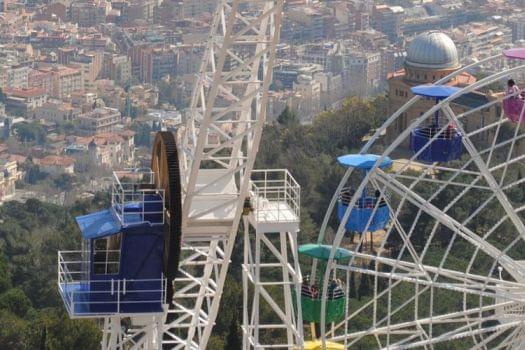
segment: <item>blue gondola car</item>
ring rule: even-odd
[[[166,282],[162,275],[163,267],[164,232],[164,195],[162,190],[156,189],[150,185],[127,179],[125,184],[117,175],[112,194],[112,206],[108,209],[76,218],[83,239],[81,251],[59,252],[59,290],[68,311],[72,317],[77,317],[98,315],[162,313],[166,287]],[[135,173],[135,177],[143,179]]]
[[[346,230],[354,232],[373,232],[385,228],[390,219],[390,213],[389,208],[386,204],[384,197],[377,193],[370,193],[365,189],[350,212],[349,217],[345,226]],[[356,168],[367,172],[373,167],[380,156],[368,154],[362,155],[346,155],[338,158],[338,162],[343,166]],[[342,221],[349,204],[356,192],[350,187],[342,189],[339,198],[337,212],[339,221]],[[392,165],[392,160],[386,156],[378,166],[383,169]]]
[[[462,135],[452,123],[442,121],[439,115],[439,111],[437,111],[432,119],[431,124],[415,128],[411,133],[410,144],[411,149],[416,155],[417,160],[427,163],[452,161],[460,158],[462,153]],[[416,95],[435,99],[436,103],[443,99],[448,97],[457,92],[459,88],[447,86],[433,85],[422,85],[411,88],[411,91]]]

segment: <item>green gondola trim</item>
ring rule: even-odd
[[[299,254],[304,255],[321,260],[327,261],[329,259],[330,253],[333,247],[329,245],[315,244],[305,244],[300,246],[298,250]],[[335,260],[338,260],[350,258],[352,254],[349,250],[342,248],[337,248],[334,257]]]
[[[308,322],[321,323],[321,313],[322,299],[313,299],[309,297],[301,295],[301,301],[302,317],[304,321]],[[337,322],[343,320],[345,315],[345,306],[346,308],[345,298],[337,298],[339,299],[329,300],[326,301],[325,318],[325,322],[329,323],[332,322]]]

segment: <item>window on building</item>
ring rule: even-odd
[[[119,272],[120,259],[121,241],[121,233],[94,240],[93,253],[93,272],[100,275],[109,274],[118,274]]]

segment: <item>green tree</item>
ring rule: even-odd
[[[29,161],[24,164],[22,168],[26,171],[25,181],[30,184],[34,184],[47,178],[48,174],[44,172],[40,171],[40,168],[38,164],[35,164]]]
[[[151,133],[153,130],[148,124],[142,123],[136,123],[132,125],[132,130],[135,131],[135,143],[140,146],[150,147],[151,143]]]
[[[290,107],[286,106],[282,113],[279,115],[277,119],[278,123],[284,126],[290,127],[299,123],[299,120],[296,113],[289,108]]]
[[[0,293],[2,293],[6,291],[11,288],[11,274],[9,270],[7,262],[4,255],[2,251],[0,251]]]
[[[361,300],[362,297],[370,295],[371,290],[370,289],[369,281],[369,277],[366,273],[361,273],[360,284],[359,283],[358,294],[358,300]]]
[[[18,350],[26,349],[30,348],[28,342],[28,335],[29,327],[28,322],[5,310],[0,309],[0,343],[3,349]]]
[[[21,142],[34,142],[41,145],[45,143],[46,133],[44,129],[41,124],[34,122],[36,123],[18,123],[13,125],[13,129]]]
[[[9,311],[9,312],[20,317],[24,317],[31,307],[31,302],[21,289],[17,288],[13,288],[0,295],[0,309]]]
[[[54,185],[58,188],[64,191],[68,191],[72,190],[73,186],[73,176],[72,176],[68,174],[61,174],[54,178],[53,181]]]
[[[351,298],[356,298],[357,296],[356,288],[355,275],[354,271],[352,271],[350,275],[349,288],[349,293],[348,297]]]
[[[46,334],[45,343],[46,349],[82,349],[91,350],[100,349],[100,343],[101,333],[96,324],[89,320],[70,320],[67,314],[51,309],[46,312],[42,313],[39,327],[41,330],[45,329]]]
[[[0,87],[0,103],[1,103],[5,105],[7,101],[7,99],[6,95]]]
[[[226,339],[226,343],[224,349],[227,350],[238,350],[242,349],[242,338],[240,330],[240,326],[235,312],[230,324],[230,328]]]

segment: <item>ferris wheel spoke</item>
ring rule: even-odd
[[[419,278],[413,274],[405,273],[380,272],[358,267],[351,266],[349,267],[338,267],[339,269],[353,272],[396,281],[408,282],[414,285],[431,287],[460,293],[480,296],[494,299],[497,297],[518,302],[523,302],[523,298],[517,296],[511,293],[505,287],[498,285],[488,285],[485,283],[472,283],[470,284],[464,281],[458,281],[457,283],[449,282],[438,282],[433,279],[431,280]]]
[[[521,337],[523,335],[523,331],[522,327],[516,327],[513,331],[508,334],[505,338],[501,340],[499,344],[495,344],[493,345],[495,346],[490,349],[493,350],[508,349],[509,347],[512,349],[517,337]]]
[[[394,334],[401,335],[416,331],[418,327],[433,325],[435,330],[435,325],[466,324],[452,331],[445,332],[436,337],[447,336],[451,341],[454,331],[466,336],[470,335],[463,331],[474,326],[478,326],[487,321],[495,320],[495,315],[479,317],[479,313],[495,311],[498,308],[509,304],[505,302],[458,311],[446,314],[434,315],[430,317],[420,318],[398,323],[394,323],[384,326],[380,326],[385,320],[378,322],[376,327],[370,327],[369,329],[348,334],[338,335],[333,337],[334,341],[353,340],[358,340],[366,336],[373,335],[390,335]],[[510,328],[522,324],[523,320],[515,320],[517,321],[508,322],[499,326]],[[483,327],[488,332],[501,328],[498,327]],[[436,339],[435,335],[431,338]]]
[[[386,349],[393,349],[398,348],[403,345],[411,342],[418,338],[422,341],[428,340],[429,338],[423,334],[426,334],[418,324],[416,331],[415,329],[413,333],[408,336],[395,343],[389,344],[387,345]],[[380,349],[385,349],[382,345]]]
[[[397,346],[389,346],[383,349],[388,350],[400,350],[418,348],[422,346],[447,342],[464,338],[475,335],[479,335],[488,334],[495,332],[500,334],[505,332],[519,325],[519,322],[516,322],[512,324],[506,324],[483,328],[479,328],[474,330],[470,329],[472,326],[472,324],[468,324],[436,337],[421,341],[409,344]],[[473,324],[481,324],[482,321],[478,321]]]
[[[518,230],[525,239],[525,225],[516,215],[506,196],[501,189],[498,183],[490,171],[487,164],[482,160],[473,143],[467,135],[463,139],[463,144],[479,169],[482,173],[485,179],[496,195],[499,200],[501,205]],[[467,134],[463,127],[461,126],[454,113],[448,104],[446,104],[442,107],[444,112],[450,120],[456,123],[456,126],[461,133],[465,135]],[[510,152],[511,152],[516,141],[515,139],[517,135],[518,128],[516,128],[516,132],[510,146]],[[506,172],[507,166],[504,167],[503,177]]]
[[[468,322],[472,328],[479,325],[471,323],[477,317],[487,321],[494,318],[480,317],[484,313],[508,306],[511,306],[513,302],[507,300],[484,307],[480,307],[445,315],[434,315],[426,319],[416,320],[398,325],[389,325],[386,327],[378,327],[385,323],[389,324],[391,319],[395,318],[398,313],[404,310],[417,299],[421,298],[424,293],[428,293],[431,285],[427,284],[424,288],[419,289],[403,303],[390,311],[388,315],[374,323],[374,327],[367,331],[354,334],[355,338],[352,343],[356,342],[367,335],[387,332],[384,334],[393,335],[398,335],[403,333],[403,328],[407,327],[427,325],[433,326],[433,325]],[[345,319],[345,321],[337,325],[331,334],[333,336],[337,329],[347,323],[351,323],[353,318],[367,311],[365,310],[373,305],[371,300]],[[407,281],[398,280],[390,279],[391,282],[390,289],[378,292],[374,300],[381,299],[394,288],[401,283]],[[478,290],[474,290],[473,293],[478,295]],[[422,337],[428,337],[425,334],[421,333]],[[439,285],[433,286],[439,288]]]
[[[507,271],[516,273],[519,277],[524,278],[523,273],[520,266],[511,258],[503,252],[463,225],[452,218],[417,194],[410,190],[404,185],[383,171],[379,170],[374,175],[374,179],[390,190],[401,196],[407,195],[407,200],[433,217],[440,223],[454,232],[458,234],[464,239],[477,247],[479,246],[486,254],[498,260]],[[514,217],[516,215],[513,208]]]
[[[397,175],[396,178],[415,181],[426,183],[426,182],[436,184],[444,184],[461,187],[466,187],[490,191],[492,189],[491,188],[487,186],[477,185],[472,185],[468,183],[450,181],[446,180],[442,180],[433,178],[421,178],[417,176],[406,175],[402,174],[404,175]]]
[[[482,292],[488,296],[493,296],[497,292],[499,296],[507,298],[510,300],[523,301],[523,298],[518,297],[514,294],[505,292],[509,290],[518,290],[525,289],[525,284],[521,283],[498,279],[466,272],[461,272],[434,266],[420,264],[357,252],[353,252],[354,256],[365,261],[374,262],[370,265],[382,265],[391,267],[392,271],[383,272],[350,265],[336,265],[337,269],[345,271],[347,270],[395,280],[402,280],[435,287],[441,287],[468,293],[481,295]],[[449,282],[437,282],[436,279],[440,277],[451,281]],[[399,269],[404,272],[394,272]]]
[[[523,347],[524,343],[523,339],[525,335],[525,329],[523,323],[517,330],[514,335],[507,340],[507,339],[499,346],[494,348],[494,350],[501,349],[505,347],[512,349],[519,349]]]
[[[491,335],[485,338],[484,340],[480,342],[470,349],[471,350],[487,349],[487,345],[497,338],[502,336],[504,333],[508,331],[508,329],[504,328],[502,328]],[[507,336],[508,339],[513,339],[513,337],[517,334],[515,333],[519,333],[520,327],[516,326]],[[503,344],[506,341],[502,341]],[[494,350],[496,348],[490,348]]]

